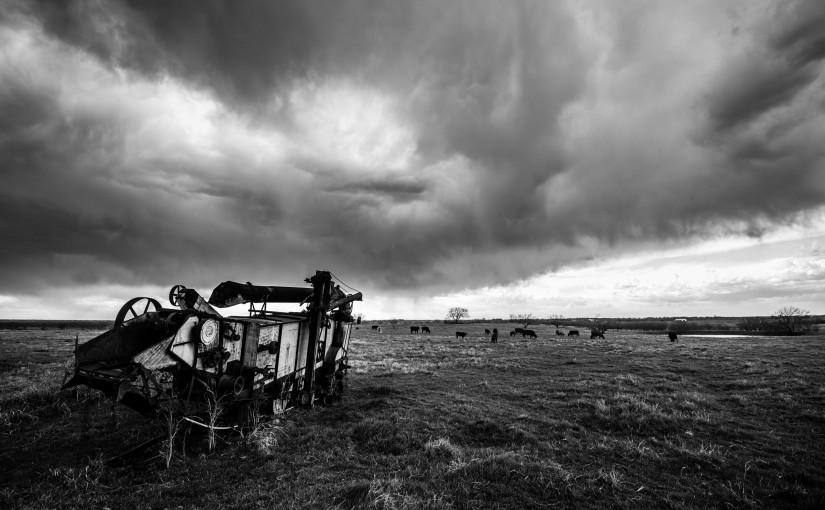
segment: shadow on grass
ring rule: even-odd
[[[449,423],[454,429],[456,437],[461,444],[480,446],[500,446],[530,444],[536,444],[539,440],[534,434],[521,428],[518,424],[502,424],[487,418],[477,419],[468,419],[461,417],[456,417]]]
[[[409,424],[392,414],[388,419],[373,417],[367,417],[352,427],[351,437],[353,442],[370,452],[388,455],[403,455],[421,449],[423,441]]]

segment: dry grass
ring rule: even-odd
[[[151,424],[120,407],[113,410],[93,392],[58,391],[76,331],[58,330],[0,331],[0,382],[0,462],[9,468],[0,473],[0,506],[7,508],[139,507],[144,508],[532,508],[559,507],[695,508],[724,507],[816,508],[825,505],[825,337],[750,338],[730,340],[692,338],[673,345],[662,336],[608,332],[606,340],[572,339],[551,336],[552,328],[538,327],[539,340],[500,336],[500,344],[490,344],[482,324],[469,326],[466,340],[455,340],[453,327],[432,323],[433,335],[413,335],[386,327],[381,334],[362,327],[352,341],[349,393],[342,404],[326,409],[290,411],[279,423],[263,422],[243,437],[222,436],[211,454],[205,437],[179,430],[175,441],[123,466],[104,466],[102,459],[162,430],[163,423]],[[81,331],[81,342],[96,333]]]

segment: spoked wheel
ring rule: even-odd
[[[341,401],[344,395],[345,391],[345,380],[341,380],[336,382],[335,387],[334,397],[336,401]]]
[[[285,412],[288,401],[286,399],[276,398],[272,401],[272,410],[274,415],[280,415]]]
[[[186,291],[189,290],[184,286],[179,284],[172,287],[169,294],[169,302],[174,306],[179,306],[183,298]]]
[[[114,325],[114,329],[118,329],[126,322],[146,314],[159,311],[161,308],[160,303],[155,299],[147,297],[136,297],[126,302],[117,314]]]
[[[334,375],[334,379],[333,394],[336,401],[340,401],[343,399],[347,386],[347,374],[349,366],[347,363],[347,358],[343,358],[337,370]]]
[[[273,414],[277,416],[283,414],[286,410],[289,404],[289,399],[291,392],[292,388],[292,384],[290,381],[289,383],[285,383],[279,395],[278,395],[273,399],[272,406]]]
[[[342,399],[345,391],[346,379],[346,373],[340,370],[330,377],[325,388],[325,394],[323,394],[321,401],[324,406],[331,406],[336,402],[340,402]]]
[[[337,372],[331,388],[330,400],[328,405],[334,402],[339,402],[342,400],[345,393],[346,383],[346,374],[342,372]]]

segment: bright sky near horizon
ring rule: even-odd
[[[281,2],[41,1],[8,0],[0,3],[0,276],[0,319],[111,319],[128,298],[144,295],[164,300],[171,285],[182,283],[207,295],[222,280],[297,287],[318,268],[331,271],[365,294],[355,309],[370,318],[443,318],[451,306],[466,306],[474,318],[506,317],[512,313],[577,316],[767,315],[787,304],[825,314],[825,30],[825,4],[815,0],[700,0],[693,2],[578,0],[558,1]]]

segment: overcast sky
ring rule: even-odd
[[[0,318],[112,318],[125,300],[143,294],[161,299],[178,282],[208,294],[223,280],[294,286],[318,269],[329,270],[365,295],[357,309],[370,318],[442,318],[450,306],[466,306],[473,317],[506,317],[511,313],[622,316],[769,314],[781,306],[794,305],[825,314],[825,4],[819,0],[799,1],[403,1],[0,1]]]

